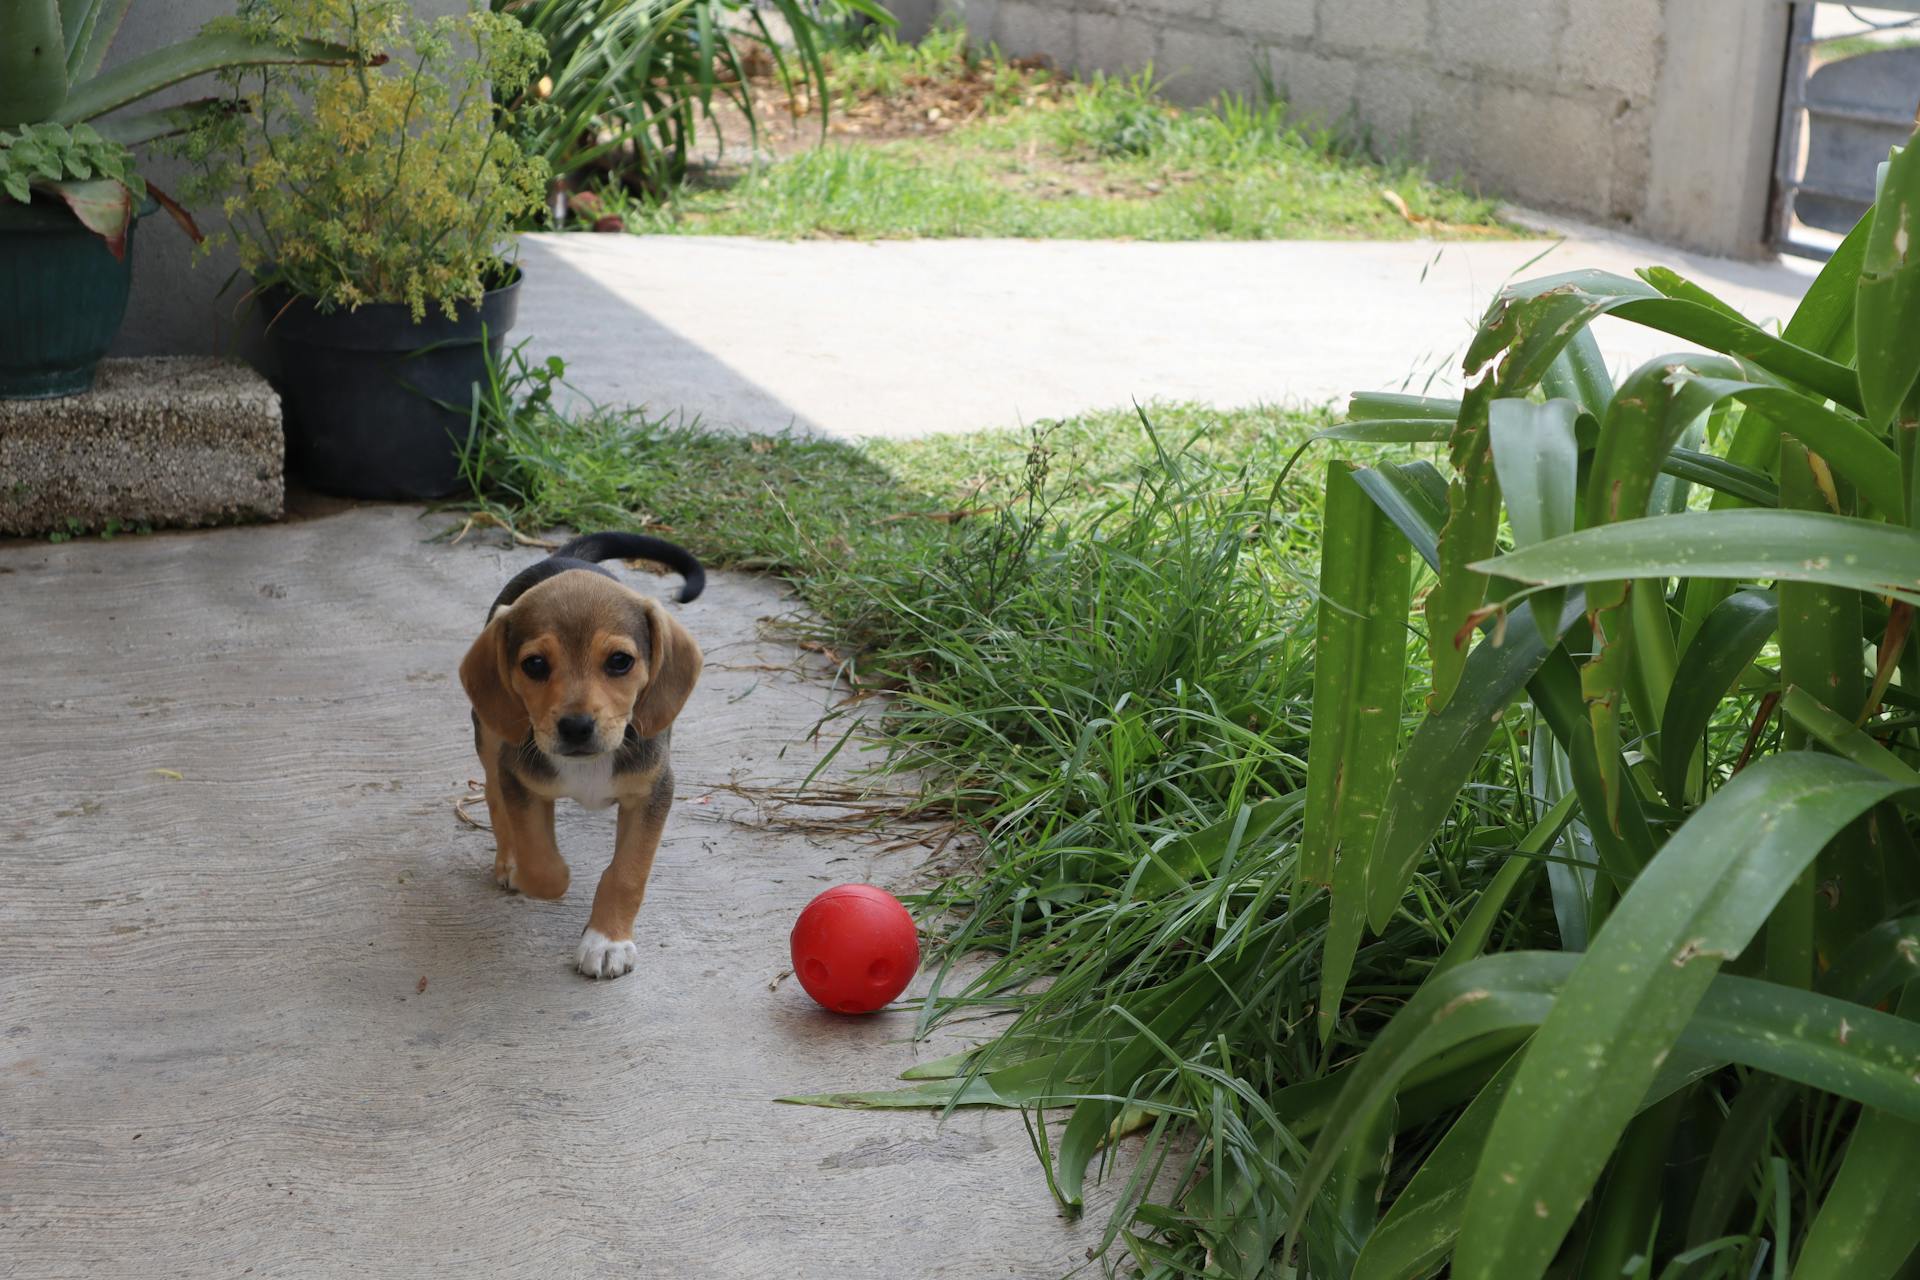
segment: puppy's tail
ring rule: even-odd
[[[663,564],[683,577],[683,586],[677,598],[681,602],[691,602],[703,592],[705,584],[705,570],[691,553],[677,545],[649,535],[620,532],[600,532],[575,537],[554,552],[552,558],[598,562],[611,559],[644,559]]]

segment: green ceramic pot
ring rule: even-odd
[[[97,362],[103,357],[121,325],[128,301],[135,225],[128,225],[125,258],[116,259],[102,238],[85,228],[63,204],[41,198],[25,206],[0,196],[0,398],[31,399],[74,395],[91,387]]]

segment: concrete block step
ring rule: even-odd
[[[242,362],[206,357],[147,357],[103,360],[93,389],[83,395],[47,400],[0,400],[0,533],[20,535],[100,529],[113,519],[125,526],[186,527],[280,518],[284,504],[284,446],[279,398],[264,378]]]

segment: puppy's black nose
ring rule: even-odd
[[[564,745],[571,746],[584,745],[592,739],[595,729],[595,719],[589,714],[576,714],[559,717],[555,726],[557,739]]]

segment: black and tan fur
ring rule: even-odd
[[[496,599],[485,628],[460,665],[460,679],[472,703],[476,748],[485,770],[487,803],[497,844],[495,875],[499,884],[537,898],[558,899],[567,891],[571,875],[554,839],[554,803],[566,797],[590,807],[619,806],[614,856],[599,882],[575,961],[583,974],[613,978],[630,971],[635,959],[633,931],[673,793],[671,727],[701,674],[702,656],[692,636],[659,602],[629,589],[596,562],[613,558],[645,558],[669,565],[686,579],[679,599],[690,602],[704,587],[704,573],[691,555],[667,542],[635,534],[593,534],[576,539],[515,577]]]

